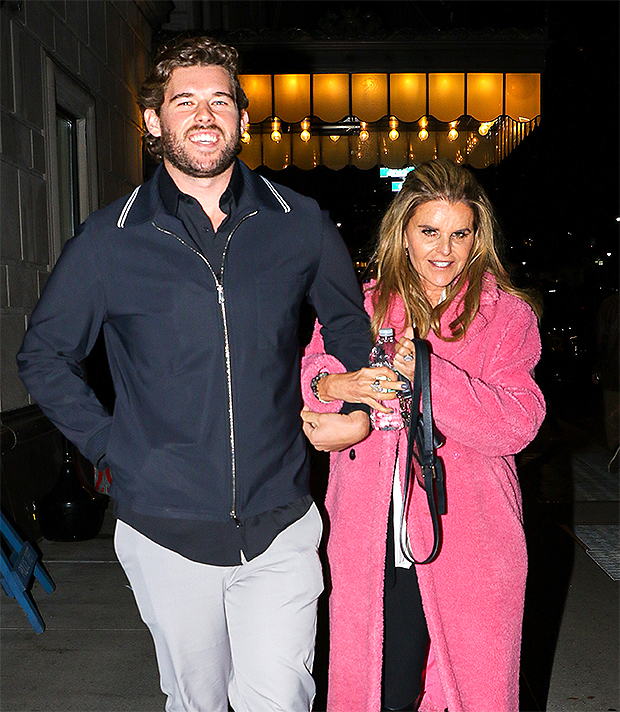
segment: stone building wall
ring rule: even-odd
[[[173,3],[138,0],[24,0],[20,2],[6,0],[0,10],[1,75],[0,79],[1,203],[0,209],[1,405],[2,413],[30,405],[29,396],[18,378],[14,360],[29,318],[60,249],[57,225],[57,193],[53,186],[54,100],[57,81],[92,102],[90,133],[85,139],[91,173],[90,198],[85,213],[108,204],[130,191],[142,181],[141,118],[134,96],[148,66],[153,33],[166,21]]]
[[[61,206],[74,203],[61,199],[56,124],[57,112],[75,120],[78,187],[77,221],[129,192],[143,180],[141,117],[134,98],[150,62],[152,38],[167,20],[174,3],[162,0],[1,0],[0,9],[0,317],[1,493],[2,508],[25,538],[35,542],[41,535],[35,504],[57,481],[64,446],[59,433],[40,411],[18,378],[15,359],[32,311],[71,228],[63,227]],[[87,482],[89,464],[82,458],[82,478]]]

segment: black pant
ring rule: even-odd
[[[422,691],[422,678],[428,647],[429,637],[418,585],[415,564],[409,569],[394,567],[394,546],[393,511],[390,505],[385,572],[384,603],[384,633],[382,695],[384,708],[391,710],[412,709],[411,705],[416,701]]]

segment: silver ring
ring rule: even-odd
[[[382,392],[382,388],[378,379],[374,379],[376,380],[371,384],[371,389],[375,392]]]
[[[411,362],[413,359],[413,354],[411,353],[407,353],[403,358],[403,360],[407,362]]]

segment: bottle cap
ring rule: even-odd
[[[393,337],[394,335],[394,329],[390,327],[391,328],[381,328],[379,331],[379,336],[385,338]]]

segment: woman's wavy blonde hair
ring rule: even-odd
[[[377,248],[373,259],[377,281],[373,289],[374,313],[372,319],[372,334],[376,337],[388,314],[391,298],[398,294],[404,302],[407,325],[416,324],[416,337],[425,338],[431,329],[440,338],[446,341],[456,341],[462,338],[479,310],[483,276],[487,272],[494,276],[500,289],[524,299],[540,317],[540,307],[529,293],[514,286],[497,253],[496,244],[499,228],[493,208],[485,192],[471,172],[447,159],[436,159],[419,165],[407,175],[401,190],[391,203],[381,223]],[[416,211],[422,204],[441,199],[451,204],[463,203],[472,209],[474,220],[474,238],[473,245],[462,273],[446,290],[446,299],[433,308],[428,302],[419,277],[412,265],[405,249],[405,229]],[[462,306],[457,317],[449,324],[450,334],[442,335],[440,323],[442,316],[465,285],[467,286],[461,301]]]

